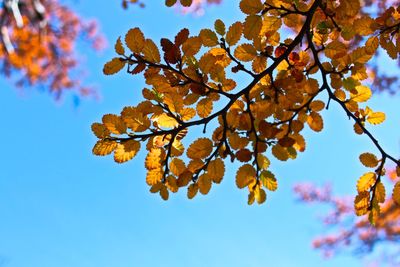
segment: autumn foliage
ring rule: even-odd
[[[188,198],[194,198],[198,193],[207,194],[213,185],[220,183],[224,176],[226,161],[238,162],[235,180],[237,187],[248,189],[248,204],[256,202],[260,204],[266,200],[266,191],[276,191],[279,182],[271,170],[270,156],[282,161],[292,160],[307,148],[303,132],[307,127],[316,132],[322,131],[324,127],[321,111],[335,103],[343,109],[344,115],[354,120],[354,134],[367,136],[376,147],[377,153],[366,152],[360,155],[360,161],[368,169],[355,183],[358,193],[353,203],[356,215],[367,215],[370,222],[376,223],[382,208],[386,191],[392,191],[395,202],[400,199],[400,184],[396,184],[393,189],[386,189],[381,180],[386,171],[386,163],[394,163],[399,171],[400,163],[395,157],[386,153],[368,129],[385,121],[385,114],[366,104],[372,95],[369,63],[376,55],[379,47],[393,59],[397,59],[400,50],[399,39],[400,16],[397,8],[389,7],[376,14],[369,14],[364,11],[359,0],[334,1],[328,0],[295,1],[289,0],[241,0],[239,7],[245,16],[243,20],[227,25],[221,20],[216,20],[212,27],[193,34],[187,29],[181,29],[173,39],[162,38],[159,47],[138,28],[133,28],[115,43],[116,56],[104,65],[105,75],[112,75],[124,69],[129,74],[142,74],[148,86],[142,90],[144,100],[135,106],[124,107],[120,114],[105,114],[100,123],[93,123],[92,130],[99,139],[93,149],[93,153],[102,156],[114,153],[114,161],[121,163],[131,160],[141,149],[147,151],[145,165],[147,172],[146,181],[152,193],[159,193],[164,200],[181,188],[186,188]],[[245,84],[236,78],[246,74],[249,82]],[[186,140],[197,136],[201,131],[204,135],[188,144]],[[181,1],[182,6],[190,5],[192,1]],[[178,1],[167,1],[166,5],[171,6]]]
[[[17,86],[40,86],[49,88],[55,97],[59,97],[64,90],[74,90],[83,95],[93,94],[93,89],[82,84],[80,70],[76,67],[79,61],[75,50],[78,39],[82,38],[92,44],[94,49],[101,49],[103,40],[97,32],[97,24],[93,21],[85,21],[72,10],[56,0],[4,0],[0,16],[1,38],[1,44],[0,57],[2,64],[0,71],[7,76],[14,75],[17,79]]]

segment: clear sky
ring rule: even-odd
[[[187,200],[185,190],[171,196],[168,202],[162,201],[159,196],[150,194],[146,184],[142,153],[129,163],[118,165],[111,158],[95,157],[90,153],[95,140],[90,128],[91,123],[100,120],[103,114],[120,112],[123,106],[136,104],[140,99],[144,83],[141,77],[124,74],[108,77],[102,76],[102,65],[114,55],[112,47],[116,39],[130,28],[139,26],[147,36],[157,40],[163,36],[171,38],[184,26],[197,33],[199,29],[212,27],[215,19],[221,18],[229,25],[243,16],[237,10],[238,1],[224,1],[223,5],[210,8],[204,17],[182,16],[172,9],[165,8],[160,1],[149,0],[146,9],[135,8],[123,11],[118,1],[70,1],[82,16],[97,18],[110,44],[104,53],[96,54],[86,47],[78,48],[88,72],[87,81],[97,85],[103,98],[99,101],[83,99],[78,107],[74,107],[72,94],[66,94],[62,102],[55,102],[45,93],[31,90],[17,91],[8,81],[0,80],[1,125],[0,130],[1,150],[0,159],[0,266],[19,267],[213,267],[221,266],[238,267],[310,267],[365,266],[366,261],[347,253],[326,261],[310,246],[313,238],[325,230],[317,221],[318,215],[324,214],[324,207],[311,207],[297,203],[292,192],[293,184],[305,181],[314,181],[321,185],[329,181],[333,182],[335,191],[340,194],[354,194],[356,181],[364,170],[357,159],[361,152],[374,151],[366,138],[353,134],[352,124],[341,110],[334,105],[325,113],[325,130],[319,134],[307,131],[307,150],[294,161],[287,163],[273,162],[272,169],[279,179],[279,191],[269,194],[265,205],[247,206],[247,193],[234,187],[235,165],[230,166],[222,184],[213,187],[209,195]],[[398,98],[382,94],[369,105],[387,113],[387,123],[372,130],[393,155],[399,155],[399,113]]]

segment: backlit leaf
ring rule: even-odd
[[[205,158],[211,154],[213,146],[213,144],[211,140],[207,138],[199,138],[190,145],[187,151],[187,156],[192,159],[201,159]]]
[[[238,188],[243,188],[245,187],[252,182],[255,181],[256,176],[256,172],[253,166],[249,164],[245,164],[238,169],[236,176],[236,184]]]
[[[376,174],[373,172],[370,172],[366,173],[360,177],[357,183],[357,190],[359,193],[364,191],[368,191],[374,184],[376,180]]]
[[[362,164],[367,167],[371,167],[372,168],[377,166],[378,165],[378,161],[377,157],[373,154],[369,153],[362,153],[359,158]]]
[[[125,36],[125,42],[127,47],[134,53],[141,53],[143,48],[145,44],[145,38],[143,34],[140,29],[136,27],[137,28],[130,29]]]
[[[137,153],[140,149],[140,144],[138,141],[134,140],[127,140],[129,141],[122,142],[118,145],[114,152],[114,158],[115,162],[119,163],[123,163],[132,159]]]

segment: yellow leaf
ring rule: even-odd
[[[236,44],[240,39],[242,34],[243,28],[243,26],[241,22],[236,22],[230,26],[226,35],[226,41],[230,47]]]
[[[199,188],[197,183],[196,183],[189,185],[187,193],[187,197],[190,199],[193,199],[196,195],[198,191]]]
[[[262,154],[258,154],[257,157],[257,163],[259,168],[263,170],[266,170],[270,165],[270,161],[267,157]]]
[[[155,63],[159,63],[161,59],[160,58],[160,54],[158,48],[154,42],[150,39],[146,39],[144,44],[143,51],[142,50],[143,54],[145,60]]]
[[[119,37],[116,42],[114,47],[117,54],[122,55],[124,55],[125,54],[125,50],[122,44],[121,39],[120,37]]]
[[[267,65],[267,58],[263,56],[256,56],[252,63],[252,68],[255,73],[260,73],[265,70],[265,69]]]
[[[236,176],[236,184],[238,188],[243,188],[245,187],[256,179],[256,172],[253,166],[249,164],[245,164],[238,169]]]
[[[364,153],[360,155],[359,158],[362,164],[367,167],[376,167],[378,165],[378,161],[377,157],[373,154],[369,153]]]
[[[119,58],[113,58],[113,59],[105,64],[103,68],[103,73],[106,75],[111,75],[116,73],[120,71],[125,65],[126,61],[123,60]]]
[[[370,172],[366,173],[360,177],[357,183],[357,190],[360,194],[360,192],[368,191],[374,184],[376,180],[376,174],[373,172]]]
[[[243,13],[250,15],[254,15],[260,12],[263,8],[263,4],[258,0],[241,0],[240,4],[240,8]]]
[[[256,201],[257,201],[258,204],[261,204],[265,202],[266,198],[266,193],[263,189],[258,186],[257,186],[254,192],[254,196]]]
[[[161,163],[163,159],[162,154],[163,154],[161,149],[159,148],[154,148],[150,150],[146,157],[145,162],[145,166],[148,170],[161,168]]]
[[[352,100],[356,102],[365,102],[371,98],[372,93],[370,88],[366,86],[364,86],[360,85],[362,86],[357,86],[355,87],[356,93],[353,93],[353,91],[350,95],[351,99]]]
[[[209,47],[215,46],[219,44],[217,35],[212,30],[208,29],[202,29],[199,35],[201,39],[203,45]]]
[[[132,159],[137,153],[140,149],[140,142],[139,142],[135,140],[130,140],[123,142],[119,143],[114,153],[114,158],[115,162],[119,163],[123,163]]]
[[[220,35],[222,36],[225,35],[225,25],[223,21],[219,19],[217,19],[214,24],[215,31]]]
[[[187,156],[191,159],[201,159],[205,158],[211,154],[213,148],[213,144],[211,140],[207,138],[199,138],[190,145],[187,151]]]
[[[374,36],[372,36],[366,41],[365,45],[366,53],[371,54],[375,54],[375,53],[379,46],[379,41],[378,37]]]
[[[179,125],[177,121],[172,117],[165,113],[163,113],[155,118],[154,121],[156,121],[158,125],[159,126],[165,128],[173,128]]]
[[[152,169],[148,170],[146,178],[146,183],[149,185],[154,185],[160,182],[161,182],[163,175],[163,170],[160,168],[155,168],[157,169]]]
[[[186,167],[184,161],[178,158],[174,158],[170,163],[169,168],[170,170],[174,175],[179,176],[181,174],[186,171]]]
[[[385,201],[386,195],[385,188],[383,184],[384,183],[379,182],[376,187],[375,190],[375,199],[376,199],[378,203],[384,203]]]
[[[397,182],[394,187],[393,190],[392,197],[395,202],[399,205],[400,205],[400,182]]]
[[[167,176],[165,186],[166,184],[166,186],[170,191],[174,193],[178,192],[179,187],[178,187],[176,178],[172,175],[168,175],[170,176]]]
[[[385,119],[385,113],[383,112],[371,112],[367,117],[367,121],[372,124],[375,125],[382,123]]]
[[[213,108],[213,102],[209,98],[205,98],[201,100],[200,100],[197,105],[196,107],[197,113],[200,116],[198,117],[204,118],[208,117],[211,113]]]
[[[369,193],[364,191],[362,192],[361,192],[355,197],[354,204],[355,211],[357,216],[366,215],[364,214],[368,213],[369,201]]]
[[[323,128],[323,120],[319,113],[313,111],[308,115],[307,120],[307,122],[310,128],[315,131],[318,132],[322,130]]]
[[[125,36],[125,42],[127,47],[134,53],[141,53],[145,44],[145,38],[143,34],[140,29],[136,27],[137,28],[130,29]]]
[[[203,174],[199,177],[198,181],[198,185],[200,193],[204,195],[208,194],[211,188],[212,182],[211,178],[207,175],[209,174]]]
[[[222,181],[224,174],[225,170],[225,166],[223,161],[221,158],[217,158],[217,159],[210,161],[210,162],[207,167],[207,173],[214,183],[219,183]]]
[[[274,174],[269,171],[265,170],[261,172],[260,178],[263,184],[268,190],[272,191],[276,191],[278,187],[278,184]]]
[[[183,108],[179,113],[179,114],[181,117],[182,121],[188,121],[194,117],[195,115],[196,117],[196,110],[192,108]]]
[[[236,48],[234,52],[234,56],[238,59],[245,62],[253,60],[257,55],[257,52],[253,45],[249,44],[242,44],[237,47]]]
[[[102,139],[110,136],[110,132],[105,125],[104,125],[100,123],[93,123],[91,127],[91,128],[93,132],[96,136],[97,138]]]
[[[166,104],[171,112],[180,112],[183,107],[184,107],[183,98],[178,95],[171,93],[166,93],[164,96],[163,100],[164,104]]]
[[[249,191],[248,200],[248,205],[252,205],[253,204],[255,200],[255,196],[253,191],[251,191],[250,193]]]
[[[106,140],[99,140],[95,145],[92,150],[93,154],[100,156],[104,156],[112,153],[117,146],[118,145],[116,141]]]
[[[355,20],[353,26],[357,34],[364,36],[370,35],[370,34],[374,33],[375,30],[372,28],[374,21],[373,19],[368,16],[364,16]]]
[[[246,18],[244,23],[243,26],[243,31],[244,37],[248,39],[248,40],[252,40],[259,36],[259,34],[261,30],[263,22],[261,17],[257,15],[251,15]],[[255,0],[257,1],[259,0]]]
[[[112,114],[107,114],[103,116],[102,121],[103,123],[110,132],[118,135],[126,133],[126,125],[122,119],[122,118],[116,115]]]
[[[280,145],[278,144],[277,144],[272,147],[272,153],[278,160],[285,161],[289,159],[289,155],[286,149]]]

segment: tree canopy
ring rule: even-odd
[[[208,194],[213,184],[219,184],[224,177],[225,161],[240,162],[235,179],[236,187],[248,189],[248,204],[263,203],[266,199],[266,191],[276,191],[279,182],[271,170],[269,156],[284,161],[295,159],[298,153],[306,150],[306,141],[302,134],[306,126],[317,133],[325,128],[321,111],[335,104],[342,108],[344,117],[354,120],[354,133],[369,138],[378,151],[361,153],[359,160],[368,170],[358,178],[356,185],[358,193],[353,202],[356,215],[367,215],[371,223],[376,223],[387,190],[392,191],[394,202],[400,202],[400,183],[396,183],[393,188],[386,189],[381,180],[389,163],[396,165],[396,175],[400,175],[400,163],[395,155],[389,155],[368,129],[385,121],[385,114],[366,104],[373,94],[374,64],[370,64],[382,48],[392,59],[397,59],[400,49],[398,44],[400,21],[399,9],[391,2],[366,2],[364,6],[359,0],[341,1],[320,0],[308,1],[276,0],[241,0],[239,7],[245,18],[228,26],[218,18],[211,27],[194,34],[184,27],[173,39],[162,38],[159,47],[137,27],[131,29],[115,43],[116,56],[104,65],[104,74],[111,75],[124,70],[130,75],[142,74],[148,86],[142,90],[144,100],[134,106],[124,107],[120,114],[105,114],[100,123],[93,123],[92,130],[99,139],[93,149],[93,153],[102,156],[114,153],[114,160],[119,164],[133,159],[142,147],[147,151],[145,166],[148,171],[146,181],[152,193],[159,193],[164,200],[181,188],[187,188],[187,198],[193,198],[199,193]],[[184,6],[189,6],[193,1],[179,1]],[[166,5],[171,6],[178,2],[167,0]],[[192,136],[197,138],[189,144],[185,142]],[[249,82],[242,86],[244,75]]]

